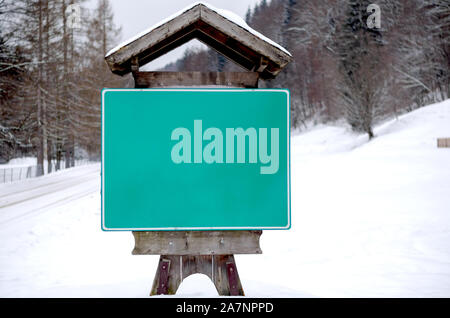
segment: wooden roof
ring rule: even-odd
[[[260,73],[261,78],[266,79],[275,77],[291,60],[291,54],[277,44],[250,28],[244,22],[240,23],[230,15],[220,14],[224,12],[203,3],[196,3],[176,16],[139,35],[110,51],[105,58],[108,65],[112,72],[119,75],[130,73],[132,61],[142,66],[183,44],[195,38],[199,40],[246,69]]]

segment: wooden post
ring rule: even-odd
[[[219,295],[226,296],[244,296],[244,292],[240,281],[234,257],[234,255],[161,255],[150,295],[162,295],[160,294],[174,295],[183,280],[187,277],[196,273],[200,273],[209,277],[214,284]]]
[[[261,254],[262,252],[259,246],[259,238],[263,231],[138,231],[133,232],[135,242],[134,255],[161,255],[150,295],[175,294],[182,281],[190,275],[197,273],[206,274],[214,284],[219,295],[228,296],[243,296],[244,293],[233,254]],[[137,60],[132,60],[132,72],[135,83],[135,88],[143,88],[184,87],[188,86],[195,87],[207,86],[249,88],[258,88],[259,72],[139,72],[139,66]]]

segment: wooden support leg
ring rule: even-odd
[[[182,280],[180,273],[180,256],[168,255],[161,255],[158,266],[153,283],[152,289],[150,295],[174,295],[176,292]]]
[[[234,255],[213,255],[214,264],[213,268],[214,276],[212,279],[218,292],[222,296],[244,296],[244,292],[241,283],[238,273],[237,268],[234,257]]]
[[[233,255],[201,255],[191,256],[169,255],[161,255],[157,271],[154,280],[152,290],[150,295],[174,295],[183,279],[193,274],[198,273],[208,276],[214,284],[219,295],[224,296],[244,296],[244,292],[239,277],[235,260]]]

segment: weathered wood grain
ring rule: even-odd
[[[138,231],[132,232],[135,240],[135,246],[132,252],[133,255],[208,255],[231,254],[261,254],[260,241],[260,237],[263,231]]]
[[[131,59],[137,56],[139,64],[142,66],[194,38],[198,39],[233,61],[247,69],[256,71],[260,73],[261,78],[274,78],[291,60],[291,56],[280,48],[264,40],[202,4],[198,4],[180,15],[143,35],[105,57],[106,61],[112,72],[121,75],[131,72]]]
[[[159,88],[166,87],[207,86],[213,85],[220,86],[247,88],[253,88],[258,86],[259,73],[255,72],[138,72],[133,74],[136,88]]]
[[[171,20],[150,32],[143,35],[112,54],[105,57],[106,61],[112,72],[121,75],[128,74],[131,70],[130,62],[132,57],[138,56],[140,66],[145,65],[141,61],[143,57],[149,54],[148,50],[154,47],[154,50],[161,49],[165,46],[157,47],[158,43],[167,39],[174,35],[178,38],[182,38],[182,35],[188,34],[188,30],[179,34],[179,32],[198,20],[199,14],[194,8],[187,11],[176,18]],[[159,56],[169,52],[166,48]],[[174,40],[166,41],[166,45]],[[190,41],[187,38],[186,41]]]

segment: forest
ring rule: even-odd
[[[260,87],[287,88],[291,91],[291,127],[301,130],[317,124],[334,122],[347,125],[354,131],[367,134],[369,140],[374,137],[373,126],[377,123],[434,102],[449,99],[450,87],[450,2],[446,0],[381,0],[376,2],[361,0],[263,0],[249,9],[244,19],[248,25],[283,46],[292,53],[293,60],[276,79],[260,82]],[[82,0],[0,0],[0,162],[24,155],[35,155],[42,170],[45,160],[71,166],[77,156],[98,160],[100,156],[101,135],[100,92],[103,87],[129,87],[130,79],[112,75],[104,61],[104,54],[120,41],[120,28],[115,25],[111,4],[106,0],[99,0],[94,9],[87,9]],[[164,67],[164,71],[237,71],[242,69],[213,50],[207,49],[186,50],[182,58]],[[83,18],[75,24],[71,16],[74,4],[78,4]]]
[[[12,158],[23,156],[37,156],[37,175],[43,174],[45,170],[60,169],[63,163],[67,168],[73,166],[76,157],[99,160],[101,149],[101,89],[105,87],[122,87],[125,79],[112,74],[104,61],[104,56],[108,50],[120,40],[120,28],[114,25],[112,7],[108,0],[99,0],[94,9],[87,9],[83,1],[65,0],[0,0],[0,161],[5,162]],[[43,169],[46,161],[49,168]]]
[[[431,103],[448,99],[450,90],[450,2],[446,0],[384,0],[375,2],[379,8],[379,26],[371,23],[371,16],[374,12],[371,8],[372,1],[358,0],[263,0],[248,11],[245,18],[247,24],[289,50],[294,59],[277,78],[271,81],[260,82],[260,87],[287,88],[291,91],[291,126],[302,129],[318,123],[344,121],[355,131],[367,133],[369,138],[373,137],[372,127],[376,123]],[[183,58],[167,66],[166,70],[212,70],[217,71],[238,70],[237,66],[212,50],[189,50]]]

